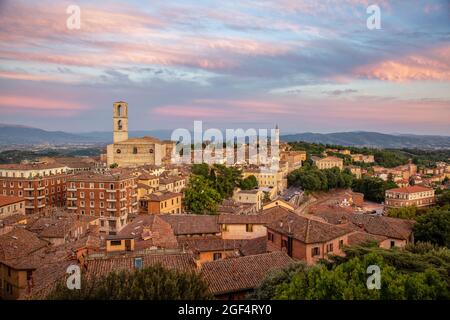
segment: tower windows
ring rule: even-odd
[[[122,120],[118,120],[118,130],[122,130],[123,126],[122,125]]]
[[[138,151],[137,147],[134,147],[133,150],[133,154],[137,154],[138,152]]]
[[[151,153],[151,154],[155,151],[153,149],[149,149],[149,153]]]
[[[120,154],[121,152],[120,148],[119,150],[118,148],[116,151],[117,154]]]
[[[122,115],[122,106],[120,105],[118,105],[117,109],[117,113],[120,118]]]

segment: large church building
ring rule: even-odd
[[[161,165],[163,161],[170,157],[170,153],[173,143],[170,141],[162,141],[153,137],[131,138],[128,137],[128,103],[121,101],[113,103],[113,144],[107,145],[107,165],[110,166],[116,164],[120,167],[133,167],[143,165]]]

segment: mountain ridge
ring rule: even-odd
[[[349,131],[347,132],[321,133],[306,132],[302,133],[280,135],[280,140],[288,142],[299,141],[347,146],[383,148],[418,148],[429,149],[450,148],[450,136],[432,135],[402,134],[389,134],[376,132],[362,131]],[[72,133],[61,131],[49,131],[29,126],[15,125],[0,123],[0,145],[24,145],[47,144],[96,143],[112,143],[112,132],[104,131],[95,131],[79,133]],[[162,129],[160,130],[138,130],[129,132],[129,137],[153,136],[160,139],[170,139],[172,130],[168,129]]]

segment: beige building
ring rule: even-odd
[[[233,200],[237,202],[237,203],[250,204],[254,204],[258,212],[262,209],[262,203],[264,198],[264,194],[263,193],[260,189],[246,190],[236,189],[234,192],[233,196]]]
[[[343,159],[337,157],[329,156],[324,158],[312,157],[312,159],[314,163],[318,168],[322,170],[325,169],[330,169],[336,167],[337,167],[342,170],[343,168]]]
[[[113,103],[113,144],[107,146],[107,165],[110,166],[116,164],[120,167],[129,167],[152,164],[161,165],[163,161],[166,157],[170,157],[170,154],[166,154],[168,149],[166,143],[152,137],[132,138],[128,138],[128,103],[121,101]]]
[[[4,196],[0,195],[0,219],[2,219],[15,214],[25,214],[25,199],[20,197],[12,196]]]
[[[374,156],[372,155],[354,154],[352,155],[351,156],[351,160],[354,162],[373,163],[375,162]]]
[[[242,170],[242,174],[244,179],[252,175],[254,175],[258,182],[258,186],[263,188],[267,187],[268,188],[276,188],[277,193],[284,191],[287,187],[287,170],[280,170],[276,171],[266,170],[258,168],[247,168]]]
[[[395,208],[412,206],[421,207],[432,206],[435,202],[435,193],[433,189],[421,186],[408,186],[410,187],[397,188],[386,190],[385,195],[385,206],[388,208]]]

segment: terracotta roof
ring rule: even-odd
[[[218,217],[213,215],[204,215],[182,214],[171,214],[169,215],[160,215],[159,217],[171,225],[175,235],[180,236],[180,235],[203,234],[220,233],[220,228],[218,222]]]
[[[139,181],[140,180],[150,180],[157,179],[160,177],[153,175],[152,175],[148,173],[145,172],[138,176]]]
[[[40,239],[33,233],[22,228],[15,228],[7,233],[0,235],[0,261],[4,262],[13,259],[15,259],[26,256],[38,250],[47,246],[49,243]]]
[[[89,275],[96,276],[101,276],[113,272],[125,270],[126,271],[134,271],[134,258],[142,258],[142,266],[145,268],[153,265],[160,264],[164,267],[169,269],[173,269],[184,272],[195,271],[196,267],[195,261],[192,254],[188,253],[176,253],[174,254],[154,254],[138,255],[122,257],[118,257],[97,259],[87,261],[87,271]]]
[[[120,181],[133,178],[135,177],[131,174],[122,171],[115,174],[111,172],[104,173],[84,172],[75,175],[67,179],[68,182],[73,181],[99,182],[111,182]]]
[[[261,214],[222,214],[218,216],[218,223],[221,224],[266,224],[268,221],[269,217]]]
[[[227,239],[223,239],[219,237],[212,236],[208,237],[202,237],[188,238],[180,240],[180,247],[186,250],[191,250],[199,252],[204,252],[225,250],[238,250],[242,244],[242,240]]]
[[[374,235],[365,232],[355,231],[355,232],[350,234],[348,237],[348,245],[352,246],[353,245],[360,245],[369,242],[375,242],[378,244],[388,238],[384,236]]]
[[[283,268],[294,262],[285,252],[277,251],[278,252],[267,253],[242,257],[218,260],[202,264],[201,274],[204,279],[208,283],[210,292],[216,295],[251,290],[260,285],[268,273],[276,269]]]
[[[0,195],[0,207],[16,203],[23,201],[25,201],[25,199],[21,197],[11,196],[6,196]]]
[[[304,243],[318,243],[332,240],[349,233],[349,231],[331,224],[318,220],[313,217],[308,217],[305,215],[299,215],[291,213],[267,225],[267,228],[285,234],[291,234],[296,239]]]
[[[158,144],[162,144],[162,141],[156,138],[148,136],[144,136],[146,137],[135,137],[131,138],[116,144],[145,144],[149,143]]]
[[[403,219],[394,218],[382,216],[359,213],[350,213],[327,211],[329,212],[321,212],[314,215],[324,219],[329,223],[342,226],[356,230],[363,231],[375,235],[398,239],[409,239],[412,232],[412,228],[414,224],[414,221]]]
[[[56,163],[37,163],[35,164],[0,164],[0,169],[13,170],[36,170],[55,169],[62,169],[67,167],[68,166],[62,164]]]
[[[266,235],[261,237],[255,238],[253,239],[243,240],[240,249],[241,253],[245,256],[249,255],[253,255],[265,253],[267,252],[267,239]]]
[[[162,201],[170,199],[177,197],[181,197],[182,195],[181,193],[171,192],[156,192],[158,193],[153,193],[149,195],[146,196],[147,199],[151,201]]]
[[[386,192],[390,192],[407,193],[412,193],[423,192],[434,191],[432,190],[434,189],[421,186],[415,185],[413,186],[409,186],[405,187],[397,188],[386,190]]]

